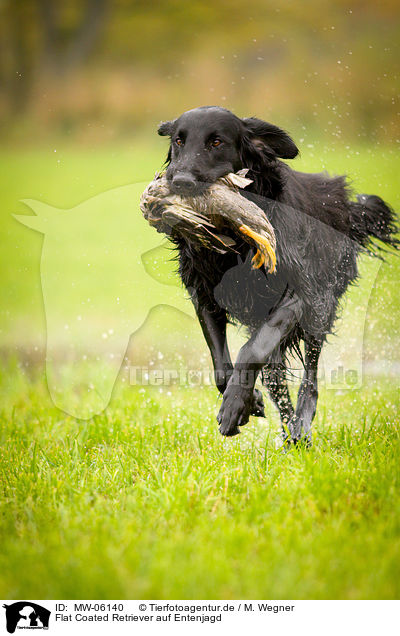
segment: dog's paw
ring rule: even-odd
[[[262,393],[258,389],[254,389],[253,396],[252,404],[250,412],[250,415],[258,417],[265,417],[265,410],[263,398]]]
[[[290,434],[285,443],[301,447],[310,448],[312,445],[312,435],[311,430],[305,431],[303,425],[301,417],[293,415],[289,421],[287,426]]]
[[[250,415],[250,411],[252,404],[252,391],[233,385],[231,385],[225,390],[221,407],[217,417],[220,433],[225,436],[232,436],[236,435],[240,432],[238,427],[247,424]]]

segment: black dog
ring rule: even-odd
[[[238,427],[247,423],[250,415],[265,415],[261,393],[253,387],[259,372],[280,414],[284,439],[289,435],[294,443],[303,437],[310,443],[312,422],[317,404],[317,367],[322,346],[326,337],[332,330],[340,298],[350,283],[357,278],[357,256],[362,249],[378,254],[373,238],[397,248],[395,216],[391,209],[377,196],[359,195],[356,202],[350,200],[345,177],[330,178],[327,174],[307,174],[294,171],[278,158],[293,159],[299,151],[287,133],[275,126],[255,118],[241,119],[226,109],[215,107],[201,107],[186,112],[176,120],[161,124],[158,132],[171,138],[166,174],[173,192],[185,195],[200,194],[220,176],[246,168],[253,183],[240,193],[265,211],[275,231],[277,243],[277,273],[273,274],[251,268],[252,250],[236,236],[239,255],[214,253],[178,237],[174,239],[179,251],[179,273],[192,298],[214,365],[216,384],[223,397],[218,419],[221,434],[229,436],[239,433]],[[295,411],[290,398],[286,376],[286,353],[294,349],[301,357],[305,368]],[[250,338],[240,351],[236,363],[232,364],[226,342],[227,320],[235,320],[249,328]],[[300,341],[304,341],[304,357],[300,351]]]

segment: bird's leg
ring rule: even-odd
[[[276,257],[274,249],[270,242],[262,235],[256,232],[243,223],[239,228],[239,231],[246,236],[250,237],[257,245],[257,251],[252,260],[253,269],[259,269],[264,263],[266,260],[269,267],[267,272],[272,273],[276,270]]]

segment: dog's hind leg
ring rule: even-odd
[[[311,430],[311,425],[315,415],[318,397],[318,387],[317,383],[318,363],[322,347],[322,343],[313,337],[309,336],[305,340],[305,369],[302,381],[299,388],[298,397],[295,414],[291,418],[288,425],[292,440],[296,443],[303,437],[308,445],[311,445],[312,441]]]
[[[282,436],[284,441],[288,438],[288,423],[295,413],[289,392],[287,381],[287,369],[283,360],[279,363],[270,362],[262,370],[262,382],[267,389],[272,400],[279,412],[282,425]]]

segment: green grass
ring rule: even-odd
[[[28,213],[19,200],[32,197],[66,209],[108,189],[135,181],[149,180],[162,163],[164,143],[151,147],[130,147],[93,150],[63,148],[1,153],[0,162],[2,236],[4,248],[0,252],[0,289],[2,300],[0,319],[0,388],[1,410],[0,443],[0,597],[11,598],[397,598],[399,594],[400,541],[399,490],[400,453],[398,419],[399,393],[397,378],[365,376],[361,390],[336,392],[321,386],[313,449],[283,452],[276,446],[278,419],[272,406],[267,402],[267,419],[253,419],[237,438],[225,440],[218,433],[215,418],[219,403],[215,388],[158,388],[129,386],[122,373],[107,411],[86,423],[65,415],[50,402],[43,365],[45,321],[39,271],[42,237],[18,224],[10,213]],[[351,174],[356,191],[378,193],[399,209],[398,177],[400,161],[391,148],[325,148],[318,144],[294,164],[299,169]],[[369,300],[363,346],[364,361],[397,361],[400,342],[398,288],[400,260],[391,256],[378,272]],[[184,364],[205,364],[208,356],[197,325],[188,317],[177,324],[176,315],[160,309],[135,338],[134,348],[143,364],[163,353],[165,363],[178,353]],[[348,309],[338,335],[351,353],[351,338],[363,328],[357,312],[366,290],[362,283],[348,292]],[[367,276],[371,266],[366,259],[362,270]],[[66,367],[66,373],[79,373],[79,367]],[[167,277],[172,267],[166,262],[162,269]]]
[[[177,389],[169,396],[150,389],[127,388],[118,392],[106,413],[85,424],[64,416],[50,404],[43,379],[27,380],[16,371],[9,370],[8,378],[3,378],[3,389],[8,396],[2,414],[0,597],[7,598],[397,598],[400,592],[398,573],[400,562],[399,468],[400,438],[395,414],[399,393],[386,382],[366,383],[361,392],[344,394],[339,401],[333,391],[323,391],[315,427],[315,442],[311,451],[296,450],[285,453],[276,448],[277,419],[268,406],[268,420],[253,420],[239,437],[225,441],[219,436],[214,418],[217,405],[215,389]]]

